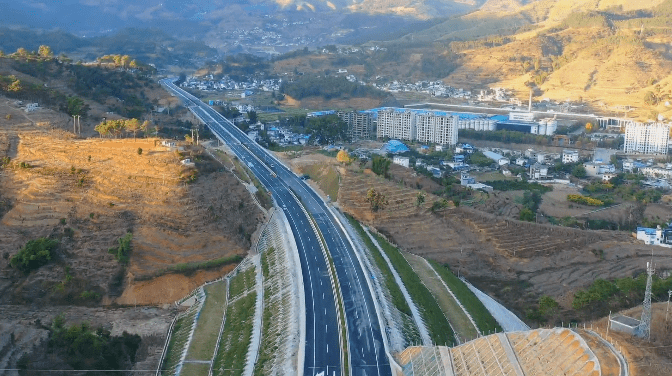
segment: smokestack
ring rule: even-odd
[[[528,112],[531,112],[532,106],[532,89],[530,89],[529,95]]]

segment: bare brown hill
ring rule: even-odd
[[[32,303],[47,301],[57,304],[88,304],[87,299],[80,294],[85,291],[97,294],[106,302],[125,304],[171,303],[205,280],[211,279],[233,266],[216,269],[217,273],[197,272],[190,276],[167,274],[159,279],[160,283],[137,282],[155,277],[178,264],[211,260],[229,256],[245,254],[262,215],[245,188],[227,171],[218,172],[222,167],[198,149],[187,149],[184,153],[197,160],[195,168],[182,165],[178,153],[157,145],[154,139],[98,139],[76,140],[64,133],[36,131],[14,133],[4,137],[1,150],[10,150],[11,164],[2,170],[0,181],[4,212],[0,228],[0,269],[5,278],[0,280],[1,300],[6,303]],[[25,276],[8,267],[9,258],[29,240],[48,235],[60,239],[57,255],[49,264]],[[129,265],[124,269],[107,250],[128,232],[133,232],[132,249]]]

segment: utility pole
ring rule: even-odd
[[[670,303],[670,299],[672,296],[672,290],[668,290],[668,302],[666,312],[666,317],[665,321],[667,322],[669,310]]]

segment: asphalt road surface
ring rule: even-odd
[[[299,249],[306,299],[306,335],[304,375],[318,375],[329,376],[341,374],[341,356],[339,342],[339,330],[335,299],[326,260],[317,235],[310,225],[310,221],[303,208],[312,215],[323,237],[334,263],[343,298],[348,334],[348,354],[351,374],[356,376],[373,375],[392,375],[391,369],[384,347],[380,324],[364,273],[345,234],[325,202],[297,176],[223,116],[193,96],[174,85],[172,79],[165,79],[160,82],[184,103],[222,142],[226,143],[241,161],[246,164],[259,180],[271,193],[276,202],[286,214]]]

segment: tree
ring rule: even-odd
[[[138,155],[142,155],[143,150],[142,148],[138,148],[137,151]]]
[[[307,131],[311,134],[311,140],[317,141],[318,143],[323,145],[328,144],[332,144],[338,141],[348,141],[347,128],[347,124],[335,115],[329,115],[327,116],[316,117],[308,119]]]
[[[132,69],[138,69],[139,67],[138,62],[137,64],[136,60],[132,60],[129,64],[129,68]]]
[[[593,126],[592,123],[588,122],[587,124],[586,122],[585,128],[587,133],[589,133],[593,130]]]
[[[391,163],[390,159],[380,156],[374,156],[372,160],[372,171],[378,175],[385,177],[389,177],[389,167]]]
[[[109,131],[117,138],[122,134],[125,129],[125,121],[121,119],[120,120],[116,120],[108,121],[109,124],[110,122],[110,129]]]
[[[128,68],[131,61],[131,57],[128,55],[123,55],[120,60],[121,68],[122,66],[125,70],[126,69]]]
[[[247,113],[250,125],[251,124],[255,124],[257,121],[257,115],[256,111],[252,110],[250,111],[247,112]]]
[[[369,202],[372,212],[376,212],[385,208],[388,204],[386,196],[373,188],[370,188],[367,192],[366,202]]]
[[[94,130],[99,133],[100,137],[109,134],[110,130],[110,123],[106,122],[108,121],[103,121],[94,127]]]
[[[58,245],[58,241],[46,238],[39,238],[37,239],[28,241],[24,247],[15,255],[10,260],[10,265],[26,273],[48,263],[51,259],[51,251]]]
[[[21,47],[16,50],[15,55],[19,56],[20,57],[24,57],[28,56],[29,53],[28,52],[25,48]]]
[[[337,154],[337,161],[343,163],[350,163],[351,161],[350,155],[349,155],[347,151],[343,150],[340,150]]]
[[[548,295],[543,295],[545,296],[540,297],[538,302],[539,306],[539,313],[543,316],[547,316],[547,315],[555,313],[558,308],[560,307],[557,301]]]
[[[143,132],[143,133],[147,134],[148,130],[151,126],[151,122],[147,120],[146,120],[141,124],[140,128]]]
[[[45,45],[40,45],[38,50],[38,54],[40,57],[47,58],[52,58],[53,56],[53,52],[49,46]]]
[[[425,202],[426,196],[423,192],[418,192],[416,196],[416,206],[420,207]]]
[[[66,113],[71,116],[77,115],[82,116],[86,116],[87,112],[88,112],[89,108],[81,98],[74,96],[67,98]]]
[[[125,127],[126,131],[134,133],[133,134],[134,140],[136,137],[137,132],[142,128],[138,119],[133,118],[125,121]]]
[[[22,90],[23,88],[21,85],[20,79],[19,81],[18,79],[14,81],[7,87],[7,91],[13,92],[17,92]]]
[[[588,175],[587,174],[585,167],[582,165],[578,165],[573,168],[571,173],[574,177],[579,178],[584,178]]]

